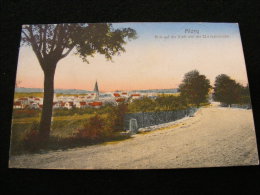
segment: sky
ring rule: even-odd
[[[113,28],[122,28],[129,27],[136,30],[138,38],[129,42],[125,46],[126,52],[113,57],[113,62],[106,60],[104,56],[97,54],[93,57],[88,57],[89,63],[83,62],[79,57],[72,53],[65,58],[59,61],[56,70],[54,87],[61,89],[76,89],[93,90],[95,82],[98,81],[100,91],[130,90],[149,89],[164,89],[177,88],[183,78],[185,73],[195,69],[206,76],[210,81],[213,86],[215,77],[220,74],[226,74],[237,81],[244,85],[248,83],[242,46],[239,31],[238,23],[168,23],[113,23]],[[19,54],[17,74],[17,81],[20,81],[20,87],[36,88],[43,88],[43,73],[35,55],[30,47],[21,46]]]

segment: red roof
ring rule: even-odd
[[[86,105],[86,102],[80,102],[81,107],[82,106]]]
[[[125,92],[121,93],[124,95],[127,95],[127,93]]]
[[[130,96],[140,96],[140,94],[133,94]]]
[[[119,98],[115,100],[117,101],[115,102],[124,102],[125,100],[125,98]]]
[[[116,97],[120,97],[120,94],[118,93],[114,93],[115,98]]]
[[[34,100],[41,100],[39,98],[35,98]]]
[[[70,106],[73,106],[73,102],[66,102],[69,103]]]
[[[90,103],[89,104],[89,105],[94,106],[100,106],[104,103],[100,102],[92,102]]]
[[[19,98],[19,100],[28,100],[28,98]]]
[[[17,101],[18,102],[14,102],[15,107],[16,106],[20,106],[21,104],[21,102]]]

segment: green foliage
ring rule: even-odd
[[[96,109],[94,108],[89,107],[85,108],[78,108],[66,109],[68,108],[54,109],[53,112],[53,116],[66,116],[79,115],[88,114],[92,114],[94,113]]]
[[[164,111],[177,110],[186,109],[188,106],[186,102],[185,103],[185,99],[180,96],[168,95],[162,95],[158,97],[157,97],[155,101],[155,111]]]
[[[241,90],[243,91],[241,93],[240,104],[246,104],[251,105],[251,100],[249,88],[248,83],[244,88],[243,85]]]
[[[179,87],[179,90],[182,98],[186,100],[188,104],[194,104],[198,106],[201,103],[207,102],[208,96],[209,91],[211,87],[210,85],[210,81],[203,75],[200,74],[196,69],[185,74],[184,78],[182,82]]]
[[[96,115],[92,117],[84,123],[83,128],[79,129],[78,132],[77,134],[76,132],[76,137],[81,138],[93,139],[97,139],[103,136],[103,132],[105,129],[105,120],[98,115]]]
[[[124,120],[124,115],[127,110],[127,104],[123,103],[117,106],[107,105],[98,109],[93,109],[90,114],[77,114],[77,112],[81,112],[85,109],[63,110],[59,110],[61,113],[66,112],[66,115],[66,116],[57,116],[53,118],[51,136],[49,142],[44,145],[41,144],[41,141],[38,136],[39,126],[39,120],[34,122],[35,118],[21,118],[13,120],[12,130],[11,147],[11,154],[14,154],[28,152],[34,152],[40,149],[45,148],[50,148],[55,147],[59,148],[60,146],[65,147],[83,145],[93,144],[94,142],[97,143],[101,142],[105,140],[124,139],[126,136],[121,136],[118,132],[123,130]],[[73,114],[71,115],[67,115],[68,114]]]
[[[125,52],[123,45],[125,45],[127,40],[137,39],[136,31],[130,28],[116,29],[113,28],[112,24],[108,23],[75,23],[73,24],[47,24],[27,25],[23,25],[22,30],[22,36],[21,40],[23,45],[27,45],[32,46],[33,50],[38,58],[41,65],[44,69],[48,64],[44,62],[47,60],[45,56],[54,56],[53,61],[58,61],[63,58],[67,56],[72,50],[74,47],[74,53],[80,55],[78,56],[88,63],[87,58],[89,56],[93,57],[95,53],[103,54],[107,60],[112,60],[112,56],[113,56],[121,52]]]
[[[120,52],[125,52],[123,45],[126,44],[126,37],[129,40],[136,38],[136,31],[130,28],[118,29],[113,29],[112,24],[101,23],[97,24],[90,23],[86,25],[76,25],[72,37],[72,44],[75,44],[76,52],[83,60],[87,62],[87,56],[92,56],[96,53],[103,54],[108,60],[112,60],[112,56],[116,54],[120,54]]]
[[[91,117],[87,120],[85,122],[82,128],[79,128],[77,134],[76,132],[76,136],[77,138],[98,139],[116,135],[116,132],[122,131],[124,126],[124,113],[125,115],[127,109],[127,105],[123,103],[116,106],[109,106],[106,108],[106,112],[107,111],[105,115],[100,115],[96,114],[92,117]]]
[[[180,110],[185,109],[189,106],[183,97],[174,95],[161,95],[154,99],[154,100],[147,97],[143,97],[139,99],[134,100],[133,102],[129,103],[127,112],[131,113],[144,112],[150,112],[165,111]]]
[[[142,97],[142,98],[134,100],[133,101],[133,102],[129,104],[128,108],[129,112],[133,112],[131,113],[138,112],[152,112],[154,110],[155,106],[155,101],[147,97]]]
[[[33,151],[37,150],[40,146],[41,145],[39,145],[41,141],[39,135],[39,123],[38,121],[34,121],[31,125],[30,129],[27,130],[24,134],[24,136],[22,140],[23,145],[26,150]]]
[[[54,120],[52,124],[52,128],[51,135],[52,137],[56,137],[62,139],[66,138],[73,137],[76,132],[77,129],[83,127],[85,121],[89,119],[88,118],[92,117],[91,116],[80,119],[75,119],[71,118],[66,120]]]
[[[114,132],[118,132],[123,130],[124,126],[124,118],[125,114],[128,110],[128,104],[124,103],[120,103],[120,104],[112,109],[110,113],[109,111],[107,115],[108,116],[107,123],[110,129]]]
[[[13,112],[13,117],[14,119],[19,118],[34,117],[39,117],[41,113],[41,111],[36,109],[14,109]]]
[[[235,104],[250,104],[250,96],[249,89],[248,85],[245,87],[238,83],[227,75],[223,74],[217,76],[215,81],[214,88],[214,92],[213,96],[214,100],[228,105]]]

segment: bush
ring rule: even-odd
[[[76,132],[76,137],[79,138],[96,139],[102,137],[103,137],[103,133],[105,129],[104,130],[105,123],[104,119],[103,119],[98,115],[96,115],[88,119],[83,126],[83,128],[79,129],[77,133]]]
[[[107,106],[105,114],[101,115],[100,114],[96,114],[92,117],[90,118],[84,123],[83,128],[78,129],[78,132],[76,133],[76,137],[79,138],[95,139],[99,139],[111,137],[116,136],[118,132],[122,131],[124,128],[124,117],[127,110],[127,105],[125,104],[119,104],[118,106],[108,107]]]
[[[125,114],[128,110],[128,105],[124,103],[122,103],[115,107],[114,108],[114,109],[107,113],[107,118],[106,123],[107,129],[108,127],[110,131],[115,132],[119,132],[123,130],[124,128],[124,120]]]
[[[39,149],[41,141],[39,135],[39,122],[35,121],[34,121],[31,126],[30,129],[29,129],[26,131],[22,140],[24,148],[27,150],[31,151],[35,151],[35,150]]]

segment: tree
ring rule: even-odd
[[[171,95],[161,95],[155,99],[156,108],[154,108],[158,111],[162,111],[179,110],[184,109],[186,107],[184,99],[179,96]]]
[[[185,74],[184,78],[182,82],[179,86],[179,89],[181,97],[185,99],[189,104],[194,104],[198,106],[199,106],[200,103],[207,102],[208,94],[211,87],[210,85],[210,81],[203,75],[200,74],[196,69]]]
[[[248,84],[244,87],[242,87],[242,95],[240,103],[243,104],[249,104],[247,105],[251,106],[251,100],[250,96],[249,85]]]
[[[155,106],[155,102],[151,99],[148,97],[141,97],[143,98],[133,100],[129,105],[128,108],[130,113],[131,112],[140,112],[144,113],[145,112],[149,112],[153,111]]]
[[[243,86],[238,83],[234,80],[229,77],[229,76],[225,74],[220,74],[222,75],[218,75],[215,80],[213,97],[215,101],[219,101],[220,102],[228,105],[231,106],[231,104],[239,103],[241,100],[242,95],[243,91]]]
[[[54,88],[54,77],[57,64],[60,60],[66,57],[69,53],[73,52],[78,55],[84,61],[88,63],[87,57],[91,56],[92,57],[97,53],[104,55],[107,60],[112,60],[112,56],[125,52],[123,45],[127,43],[127,40],[136,39],[136,31],[130,28],[114,29],[111,24],[103,23],[96,24],[92,23],[86,24],[53,24],[31,25],[23,25],[21,41],[22,45],[26,45],[31,46],[35,54],[44,73],[44,95],[43,106],[39,130],[39,136],[44,140],[49,138],[51,123]]]

